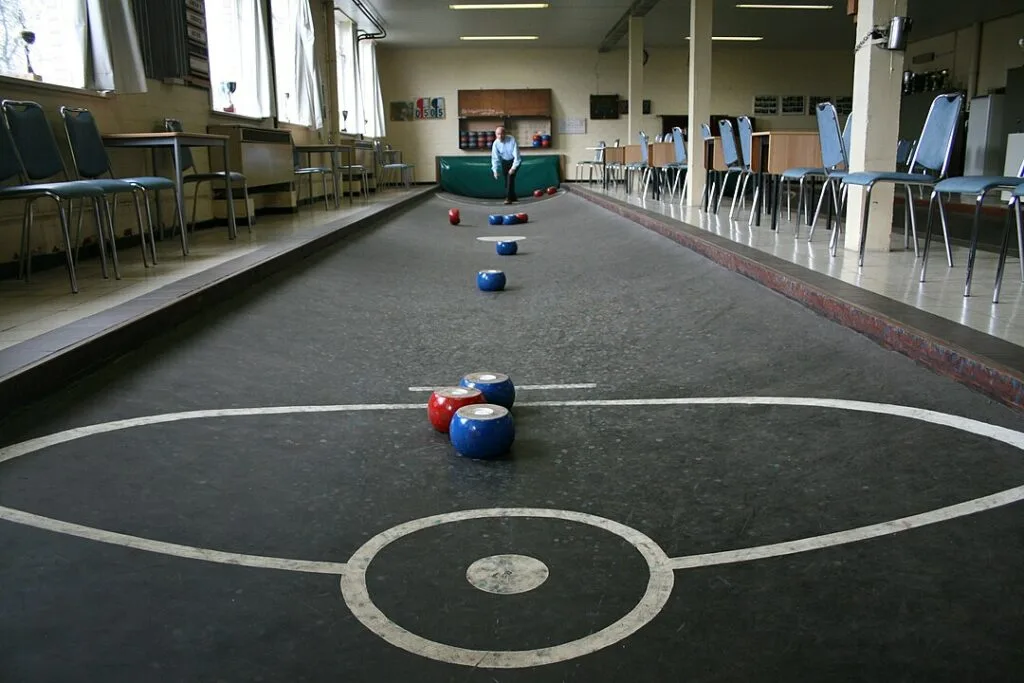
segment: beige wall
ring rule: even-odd
[[[468,154],[458,150],[457,90],[500,87],[511,88],[552,88],[555,118],[588,118],[590,94],[627,94],[627,58],[624,50],[601,54],[591,49],[498,48],[413,49],[388,49],[382,44],[378,56],[385,108],[390,101],[445,96],[449,117],[437,121],[387,122],[388,141],[416,166],[417,181],[434,181],[434,156]],[[851,51],[777,51],[715,47],[713,60],[715,84],[712,93],[712,110],[721,114],[750,114],[754,94],[851,95],[853,60]],[[688,56],[686,50],[649,49],[650,59],[644,70],[644,98],[652,100],[652,116],[642,117],[643,128],[652,135],[662,132],[658,114],[687,114]],[[626,117],[610,121],[588,121],[586,135],[559,135],[553,125],[553,148],[549,151],[566,155],[570,171],[577,160],[592,158],[593,153],[584,149],[602,139],[610,145],[617,137],[625,144],[636,142],[627,130]],[[761,129],[806,129],[815,127],[813,116],[757,117],[756,126]]]

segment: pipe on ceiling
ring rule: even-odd
[[[630,17],[641,17],[646,15],[652,8],[658,4],[659,0],[635,0],[613,27],[606,35],[599,46],[598,53],[610,52],[628,32],[628,25]]]
[[[387,32],[381,21],[377,19],[376,15],[368,9],[363,0],[349,0],[375,28],[376,32],[372,33],[359,29],[357,32],[357,42],[364,40],[379,40],[387,37]],[[334,10],[351,20],[339,7],[335,6]]]

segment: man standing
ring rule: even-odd
[[[517,201],[515,190],[515,175],[521,163],[521,155],[515,140],[512,136],[506,135],[504,127],[500,126],[495,129],[496,138],[492,146],[491,158],[493,175],[496,180],[504,174],[507,191],[505,204],[510,204]]]

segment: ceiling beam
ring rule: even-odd
[[[633,0],[632,4],[612,28],[606,35],[599,46],[598,52],[602,53],[611,51],[628,32],[629,17],[641,17],[646,15],[654,6],[658,4],[659,0]]]

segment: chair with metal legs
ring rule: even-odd
[[[912,187],[932,187],[945,177],[951,155],[955,134],[963,103],[963,94],[957,93],[940,95],[933,100],[916,147],[908,163],[909,172],[889,171],[865,171],[848,174],[843,180],[844,185],[865,187],[865,195],[858,254],[858,266],[862,266],[865,252],[871,194],[874,185],[880,182],[889,182],[905,186],[906,209],[910,232],[905,231],[905,247],[908,237],[913,236],[915,257],[918,253],[918,246]]]
[[[1021,280],[1024,284],[1024,226],[1022,226],[1021,205],[1021,200],[1024,195],[1024,184],[1019,184],[1013,189],[1009,203],[1007,219],[1005,225],[1003,238],[1000,250],[992,301],[994,303],[998,303],[1009,243],[1009,233],[1011,229],[1011,220],[1016,232],[1018,248],[1018,257],[1020,268]]]
[[[754,175],[752,164],[753,130],[749,117],[745,116],[737,117],[738,137],[740,145],[742,171],[740,179],[741,186],[738,193],[741,210],[745,204],[745,194],[747,183]],[[758,210],[758,202],[760,198],[760,187],[755,187],[751,210],[748,225],[752,222],[754,212]],[[735,198],[730,211],[730,219],[732,218],[736,205]]]
[[[713,168],[714,162],[714,137],[708,124],[702,123],[700,126],[702,137],[703,151],[707,160],[705,172],[706,176],[700,204],[703,210],[709,210],[713,205],[715,200],[714,196],[717,185],[718,172]]]
[[[970,292],[980,228],[980,216],[985,197],[989,192],[999,189],[1012,189],[1024,182],[1024,163],[1023,161],[1016,176],[971,176],[947,178],[939,182],[934,186],[931,196],[921,268],[920,281],[925,281],[933,212],[933,206],[937,203],[943,232],[948,266],[953,267],[952,254],[948,231],[943,195],[948,194],[975,195],[975,207],[970,238],[964,296],[970,296]]]
[[[150,202],[150,193],[169,189],[174,196],[179,227],[184,231],[184,224],[180,213],[175,184],[171,179],[157,176],[126,177],[115,178],[101,135],[94,118],[88,109],[61,107],[60,111],[69,145],[73,162],[79,178],[102,183],[112,180],[128,184],[138,192],[132,192],[138,221],[142,227],[143,221],[139,198],[144,202],[149,235],[152,263],[156,266],[157,260],[152,213]],[[145,230],[141,229],[143,259],[146,266],[145,239]],[[182,254],[187,256],[187,245],[182,231]],[[77,233],[81,231],[81,214],[80,210]]]
[[[641,161],[625,164],[623,168],[625,175],[624,181],[627,194],[630,192],[633,179],[633,174],[639,172],[640,174],[638,185],[642,187],[646,179],[649,168],[649,138],[645,132],[641,131],[638,134],[641,157]]]
[[[251,234],[254,217],[249,215],[249,196],[247,180],[243,174],[233,171],[214,171],[187,173],[187,171],[196,169],[193,157],[189,148],[182,146],[180,152],[180,167],[183,173],[182,180],[183,185],[194,184],[193,205],[189,224],[194,231],[196,220],[199,187],[201,183],[219,181],[225,183],[240,184],[243,192],[247,230]],[[168,118],[164,120],[166,130],[170,132],[185,132],[179,119]],[[229,223],[228,230],[231,238],[232,227]]]
[[[319,174],[322,179],[322,187],[326,211],[330,209],[330,205],[328,199],[330,194],[328,190],[327,179],[327,175],[334,175],[334,171],[331,167],[304,166],[301,164],[300,153],[294,146],[293,141],[293,171],[296,176],[305,176],[308,180],[309,199],[311,205],[313,202],[313,176]],[[297,204],[301,194],[301,181],[296,184],[296,195]]]
[[[721,176],[721,187],[714,213],[718,213],[729,177],[733,174],[737,175],[730,211],[730,219],[735,209],[737,197],[740,193],[740,184],[745,168],[737,147],[736,139],[731,121],[722,118],[719,122],[720,137],[723,153],[723,161],[726,167]]]
[[[682,189],[680,193],[680,204],[686,201],[686,183],[682,182],[682,177],[688,172],[688,161],[685,142],[681,127],[673,127],[672,131],[671,140],[673,144],[674,156],[674,161],[666,164],[665,168],[670,172],[675,171],[674,178],[670,187],[670,196],[674,194],[682,184]]]
[[[604,156],[606,145],[605,141],[601,140],[597,144],[593,160],[581,160],[576,162],[575,167],[575,180],[581,183],[584,168],[589,171],[589,175],[588,182],[592,182],[595,167],[603,170],[604,162]]]
[[[49,198],[55,202],[65,251],[65,260],[72,293],[79,292],[74,256],[71,243],[68,216],[70,203],[75,200],[92,199],[103,278],[108,277],[105,230],[109,227],[103,190],[94,184],[82,181],[31,183],[6,121],[6,117],[0,117],[0,173],[0,184],[15,179],[17,184],[0,187],[0,200],[24,200],[24,211],[19,253],[19,277],[29,282],[31,274],[31,233],[34,202],[42,198]]]
[[[32,102],[5,100],[0,104],[15,147],[25,169],[26,179],[31,182],[45,181],[57,177],[71,181],[58,146],[56,138],[44,111],[39,104]],[[121,279],[116,247],[116,236],[112,214],[107,207],[105,198],[126,192],[134,194],[137,190],[128,183],[115,180],[81,180],[102,192],[104,196],[102,213],[105,218],[111,246],[111,260],[115,278]],[[139,230],[143,237],[143,249],[145,249],[144,224],[140,222]]]

